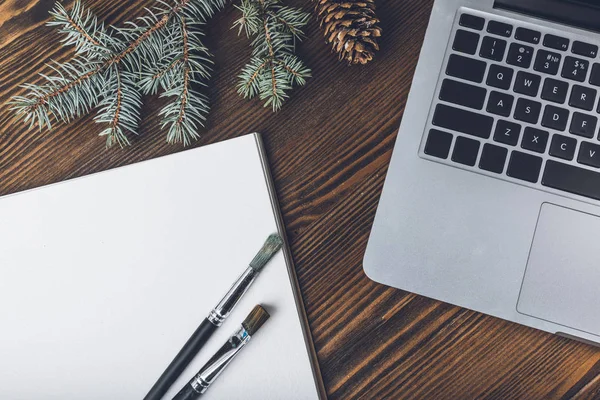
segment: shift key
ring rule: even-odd
[[[433,117],[433,125],[458,132],[486,139],[490,137],[494,119],[492,117],[460,109],[442,104],[438,104]]]

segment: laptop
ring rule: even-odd
[[[596,344],[600,343],[600,147],[599,123],[600,107],[600,0],[436,0],[364,260],[365,273],[374,281],[538,329]]]

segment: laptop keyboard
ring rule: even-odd
[[[514,182],[554,192],[565,192],[600,201],[600,148],[598,91],[600,87],[600,61],[598,57],[599,47],[590,40],[582,40],[571,33],[559,34],[554,30],[473,10],[461,9],[457,15],[422,148],[423,157]]]

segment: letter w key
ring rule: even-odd
[[[514,91],[518,93],[523,94],[534,97],[537,96],[538,91],[541,83],[541,76],[521,71],[517,73],[517,74],[514,86]]]

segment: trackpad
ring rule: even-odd
[[[600,218],[598,217],[549,204],[543,204],[534,238],[517,309],[520,313],[524,314],[590,333],[600,335]]]

